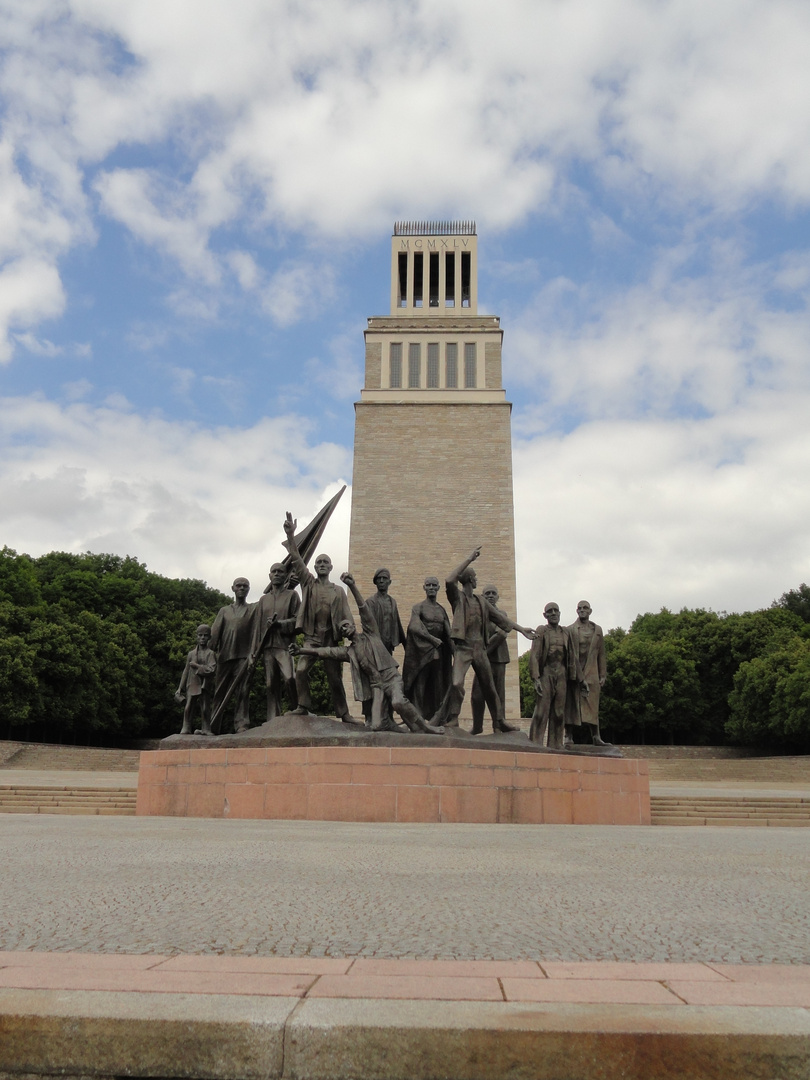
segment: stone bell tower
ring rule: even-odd
[[[375,569],[388,566],[405,629],[412,605],[424,599],[422,584],[426,575],[436,574],[441,584],[439,599],[450,612],[443,588],[446,575],[480,543],[483,551],[475,565],[479,590],[491,583],[499,587],[500,605],[512,619],[516,618],[515,555],[510,412],[501,377],[502,332],[498,317],[477,315],[477,236],[474,222],[402,222],[395,224],[391,250],[391,315],[369,317],[365,337],[365,383],[355,407],[356,415],[349,564],[364,595],[372,594]],[[506,718],[519,717],[518,644],[514,633],[509,636],[511,662],[507,668]],[[471,673],[462,715],[470,716]],[[520,638],[520,652],[529,644]]]

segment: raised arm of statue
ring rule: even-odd
[[[308,569],[299,552],[295,538],[295,529],[297,525],[297,520],[293,519],[291,513],[287,512],[283,526],[286,535],[293,573],[301,586],[309,585],[317,579]]]
[[[355,599],[360,617],[362,631],[367,634],[379,634],[379,629],[376,620],[371,610],[365,602],[352,574],[348,572],[341,574],[341,579],[350,591]]]
[[[446,579],[446,585],[456,584],[461,576],[471,563],[479,558],[481,551],[481,545],[478,545],[470,555],[454,570],[450,573]]]

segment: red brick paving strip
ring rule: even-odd
[[[250,995],[272,997],[541,1002],[749,1006],[810,1008],[810,965],[755,965],[672,963],[481,961],[308,957],[180,956],[26,952],[0,952],[0,988]]]

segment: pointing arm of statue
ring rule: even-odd
[[[446,582],[455,584],[470,564],[480,557],[482,545],[478,545],[468,557],[447,577]]]

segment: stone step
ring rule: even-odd
[[[696,797],[676,796],[651,796],[651,824],[656,825],[706,825],[762,827],[810,827],[810,799],[802,797],[783,797],[757,798],[741,796]]]
[[[810,783],[810,756],[767,758],[723,758],[707,759],[681,758],[653,759],[648,762],[651,782],[671,780],[758,782],[778,783],[785,782]]]
[[[129,788],[77,788],[25,787],[17,785],[11,787],[0,787],[0,813],[31,813],[105,815],[131,816],[135,814],[136,804],[136,790]]]
[[[659,812],[673,812],[677,811],[690,812],[724,812],[732,810],[755,814],[761,814],[765,812],[776,812],[806,816],[810,813],[810,805],[798,806],[771,804],[766,803],[761,806],[753,806],[749,803],[724,803],[716,806],[705,802],[698,802],[692,803],[684,801],[679,803],[663,804],[655,803],[651,805]]]
[[[114,748],[70,746],[55,744],[18,743],[4,745],[3,749],[11,752],[2,754],[0,758],[5,768],[40,770],[116,771],[134,772],[138,770],[140,751]]]
[[[694,816],[690,817],[666,816],[651,815],[651,826],[700,826],[773,828],[778,827],[810,827],[810,820],[805,819],[757,818],[739,818],[707,817]]]

